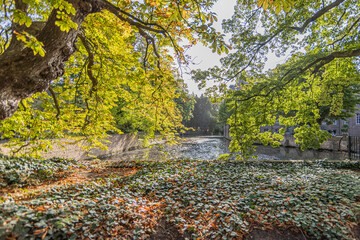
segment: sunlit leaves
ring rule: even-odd
[[[70,14],[75,15],[76,11],[72,4],[67,1],[63,0],[49,0],[53,7],[60,10],[60,11],[64,11],[68,14]]]
[[[351,116],[359,102],[359,76],[358,61],[355,57],[332,59],[330,55],[335,52],[341,52],[359,48],[358,34],[354,27],[359,23],[357,1],[351,0],[342,2],[332,9],[328,6],[333,2],[295,1],[250,0],[237,2],[236,10],[231,19],[224,21],[223,26],[226,32],[232,34],[231,41],[235,50],[221,60],[222,65],[205,71],[194,71],[194,79],[200,82],[201,86],[205,85],[206,80],[215,79],[219,82],[232,81],[233,88],[222,91],[230,100],[228,106],[233,113],[227,122],[231,125],[230,133],[232,137],[231,150],[242,152],[245,157],[250,155],[254,148],[253,143],[260,142],[267,144],[278,145],[284,133],[291,134],[293,133],[302,149],[309,147],[317,148],[330,134],[320,129],[321,122],[326,119],[345,119]],[[267,61],[274,58],[271,53],[279,57],[286,57],[282,64],[264,74]],[[207,89],[210,94],[217,96],[222,87],[219,83],[218,86]],[[276,122],[280,125],[276,130],[270,130]]]
[[[193,45],[200,41],[210,46],[216,53],[228,52],[230,47],[225,44],[224,35],[216,31],[211,25],[217,20],[216,14],[209,11],[215,1],[209,0],[200,2],[189,0],[177,2],[164,0],[134,1],[109,1],[117,9],[121,9],[118,17],[108,12],[89,14],[81,29],[73,20],[77,12],[72,4],[65,0],[25,0],[24,11],[16,10],[11,1],[4,1],[4,14],[0,16],[11,27],[11,21],[24,26],[25,32],[15,33],[17,39],[23,42],[25,47],[31,48],[35,55],[45,56],[45,49],[53,46],[45,46],[35,38],[46,34],[38,34],[46,21],[55,19],[50,17],[51,12],[57,15],[54,24],[65,34],[79,30],[87,40],[89,48],[85,49],[85,43],[79,40],[76,47],[77,51],[67,62],[64,76],[51,82],[50,86],[53,91],[49,91],[34,95],[31,99],[23,100],[17,114],[2,123],[3,135],[12,139],[11,147],[23,144],[28,146],[21,151],[37,155],[41,151],[49,151],[51,144],[50,138],[70,138],[74,143],[85,140],[85,148],[102,147],[101,140],[109,133],[121,132],[118,128],[130,131],[145,131],[151,137],[158,133],[172,141],[183,127],[181,123],[182,117],[174,101],[177,90],[181,89],[183,84],[174,65],[175,61],[169,53],[169,47],[174,49],[180,63],[187,61],[184,55],[186,48],[180,44],[185,38]],[[4,50],[8,45],[12,35],[1,35]],[[26,33],[27,29],[33,35]],[[39,148],[34,147],[39,142]]]
[[[61,31],[65,31],[67,32],[72,28],[76,30],[78,26],[77,25],[77,24],[73,22],[69,16],[69,15],[62,11],[58,11],[57,13],[57,17],[59,20],[54,23],[58,26],[59,26]]]
[[[270,7],[271,8],[275,8],[275,12],[278,14],[282,10],[286,11],[284,12],[289,12],[291,7],[294,5],[294,1],[292,0],[275,0],[277,1],[269,0],[258,0],[257,5],[259,7],[263,7],[265,11],[266,10]]]
[[[43,57],[44,57],[46,52],[44,48],[42,47],[44,47],[43,43],[37,40],[37,38],[28,33],[24,31],[20,33],[16,32],[15,32],[17,40],[22,41],[24,44],[24,46],[29,48],[33,50],[34,55],[40,54],[39,55]]]
[[[279,14],[281,10],[284,10],[285,12],[289,12],[291,8],[295,3],[295,1],[293,0],[242,0],[243,4],[248,5],[256,4],[260,9],[261,6],[264,10],[271,9],[275,9],[276,14]]]
[[[277,146],[286,130],[290,134],[294,129],[294,135],[302,149],[311,148],[319,148],[321,143],[331,136],[329,133],[320,129],[320,124],[327,119],[345,119],[351,115],[359,101],[358,95],[360,75],[354,64],[350,62],[344,63],[339,60],[329,64],[319,77],[311,74],[303,74],[300,78],[295,75],[286,75],[283,77],[284,72],[290,71],[300,66],[298,58],[293,58],[286,64],[261,76],[263,77],[252,79],[249,84],[244,84],[241,90],[234,91],[233,95],[229,95],[228,103],[233,113],[227,122],[231,125],[230,133],[233,138],[230,148],[233,151],[241,151],[245,157],[253,150],[252,142],[260,142]],[[280,127],[279,134],[270,128],[277,123]],[[338,68],[340,61],[344,68]],[[256,84],[250,84],[255,79]]]
[[[30,26],[32,22],[32,20],[28,15],[27,17],[26,13],[20,10],[14,10],[13,13],[13,20],[14,22],[19,24],[21,25],[25,24],[27,27],[31,27]]]

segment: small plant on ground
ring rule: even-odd
[[[147,164],[134,175],[127,177],[109,177],[90,182],[54,188],[49,191],[44,190],[32,200],[18,201],[9,197],[4,199],[4,203],[0,207],[0,237],[11,236],[33,236],[44,239],[66,238],[71,239],[120,238],[145,239],[152,235],[161,218],[178,227],[179,231],[189,234],[195,239],[238,239],[249,234],[254,226],[261,226],[268,229],[286,227],[301,230],[309,237],[319,239],[354,239],[353,228],[359,225],[358,218],[360,214],[360,177],[359,172],[341,169],[341,165],[322,163],[247,163],[212,161],[199,161],[181,160]]]
[[[76,167],[76,161],[59,158],[55,158],[44,160],[29,158],[23,158],[11,157],[5,156],[0,154],[0,188],[9,187],[7,186],[15,185],[20,187],[25,186],[31,184],[41,183],[43,180],[57,177],[59,173],[70,169]]]

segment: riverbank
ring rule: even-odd
[[[47,153],[43,153],[43,157],[48,158],[56,157],[60,156],[69,159],[81,160],[92,159],[96,157],[100,159],[120,160],[123,162],[134,160],[145,161],[150,161],[153,159],[198,159],[205,160],[209,159],[213,160],[217,159],[220,155],[230,153],[228,149],[228,140],[221,136],[200,136],[183,138],[177,145],[166,145],[164,141],[153,141],[151,148],[143,148],[141,142],[136,136],[128,134],[123,135],[114,135],[109,138],[110,143],[106,143],[108,147],[106,151],[97,149],[87,152],[83,151],[78,145],[65,145],[64,149],[61,145],[54,144],[54,148]],[[348,158],[347,153],[334,151],[320,150],[308,150],[302,151],[298,148],[292,147],[283,147],[273,148],[269,146],[258,145],[255,154],[258,160],[316,160],[320,159],[337,160],[344,160]],[[6,149],[0,145],[0,150],[5,154],[9,153],[10,149]]]
[[[42,152],[41,155],[45,159],[57,157],[60,157],[68,159],[80,160],[84,160],[96,158],[103,158],[110,157],[116,154],[133,149],[138,148],[140,144],[139,140],[137,136],[133,134],[114,134],[105,139],[104,144],[107,148],[107,150],[97,149],[93,149],[89,151],[84,151],[81,146],[90,144],[85,141],[76,142],[72,140],[66,139],[59,139],[49,140],[53,142],[51,143],[52,149],[47,152]],[[6,155],[10,155],[12,149],[6,147],[6,143],[4,141],[0,146],[0,153]],[[28,146],[29,149],[32,146]]]
[[[335,136],[322,143],[319,149],[320,150],[336,151],[343,152],[347,152],[348,150],[348,138],[343,136]],[[280,141],[281,146],[285,147],[300,148],[300,145],[295,143],[295,139],[296,140],[294,136],[284,136],[284,140]],[[227,136],[223,137],[229,141],[231,141],[231,137]]]

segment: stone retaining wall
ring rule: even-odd
[[[348,137],[336,136],[322,143],[320,149],[322,150],[339,151],[343,151],[347,152],[348,150]],[[288,147],[293,147],[297,148],[301,147],[299,145],[295,143],[295,138],[292,136],[284,136],[284,138],[281,142],[281,146]],[[231,137],[227,135],[222,136],[227,140],[231,141]]]
[[[82,160],[94,158],[95,155],[98,158],[103,158],[108,157],[121,152],[129,150],[131,148],[135,148],[139,146],[138,136],[131,134],[119,134],[117,135],[113,135],[107,138],[110,142],[105,144],[108,148],[108,150],[93,149],[88,153],[81,149],[81,147],[77,145],[67,145],[63,147],[55,143],[53,146],[53,149],[46,153],[42,154],[44,158],[60,157],[67,158],[71,158],[77,160]],[[0,148],[0,152],[4,154],[10,154],[10,149],[5,147],[1,143]],[[67,140],[65,139],[60,141],[66,142]]]
[[[337,136],[336,137],[332,137],[332,138],[326,141],[321,145],[320,149],[324,150],[343,151],[348,151],[348,145],[347,147],[348,142],[348,138],[347,137]],[[299,147],[299,145],[295,143],[295,138],[292,136],[285,136],[283,140],[282,142],[281,140],[281,145],[287,147]]]

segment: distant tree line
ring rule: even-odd
[[[186,132],[187,135],[221,135],[223,130],[223,124],[221,121],[221,116],[219,115],[219,111],[222,105],[218,103],[212,103],[210,99],[206,96],[202,95],[200,97],[188,94],[186,98],[188,101],[181,101],[180,109],[183,114],[183,122],[184,126],[193,129]],[[181,107],[185,105],[187,104],[183,111]]]

